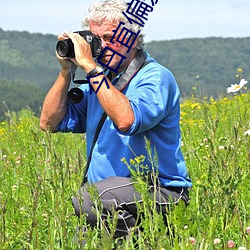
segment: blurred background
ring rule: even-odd
[[[148,14],[148,20],[145,25],[144,33],[146,33],[146,43],[155,40],[165,40],[187,38],[201,38],[214,36],[225,37],[244,37],[249,36],[250,26],[250,0],[193,0],[158,0],[158,2],[154,7],[153,12]],[[73,0],[69,1],[51,0],[36,1],[32,0],[10,0],[0,2],[0,27],[4,30],[12,30],[33,32],[37,32],[45,34],[60,34],[65,30],[74,31],[81,29],[81,21],[88,9],[88,6],[94,1],[86,0]],[[146,0],[146,3],[151,4],[151,0]]]

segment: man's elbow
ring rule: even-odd
[[[40,129],[43,131],[57,132],[56,131],[57,126],[52,126],[47,122],[41,119],[40,120]]]
[[[49,128],[48,124],[47,124],[44,122],[40,120],[40,129],[43,131],[47,131]]]
[[[130,120],[124,120],[116,125],[119,131],[123,132],[124,133],[128,131],[131,127],[132,126],[134,121],[133,119],[128,119]]]

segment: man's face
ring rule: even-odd
[[[114,43],[110,43],[110,41],[114,33],[113,30],[116,30],[118,25],[115,25],[104,21],[101,25],[99,25],[95,23],[90,20],[90,28],[91,32],[102,39],[102,47],[105,48],[106,46],[120,54],[126,57],[122,62],[119,68],[119,69],[123,70],[127,65],[130,61],[133,54],[131,53],[127,53],[128,48],[115,40],[117,39],[115,37],[113,40]],[[113,54],[113,52],[109,50],[106,50],[104,54],[100,60],[103,64],[108,65],[110,68],[115,69],[119,64],[121,60],[120,56],[116,54],[115,53],[111,62],[109,62],[110,59]],[[118,30],[117,35],[119,35],[119,31]]]

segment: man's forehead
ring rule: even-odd
[[[108,20],[104,19],[101,20],[97,22],[92,20],[93,19],[90,19],[89,24],[91,26],[96,26],[100,27],[109,26],[117,27],[119,25],[119,21],[112,22]]]
[[[101,23],[97,23],[92,21],[90,21],[89,25],[90,23],[90,28],[92,32],[96,33],[107,34],[113,33],[113,29],[114,31],[118,26],[119,24],[109,22],[105,20]]]

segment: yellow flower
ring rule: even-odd
[[[201,105],[200,107],[199,103],[195,103],[191,104],[191,106],[192,109],[198,108],[196,109],[201,109]]]
[[[135,165],[135,161],[132,159],[130,159],[130,163],[131,165]]]
[[[140,157],[136,157],[135,160],[138,165],[139,163],[140,165],[141,161]]]
[[[243,68],[239,68],[237,69],[238,73],[243,73]]]

